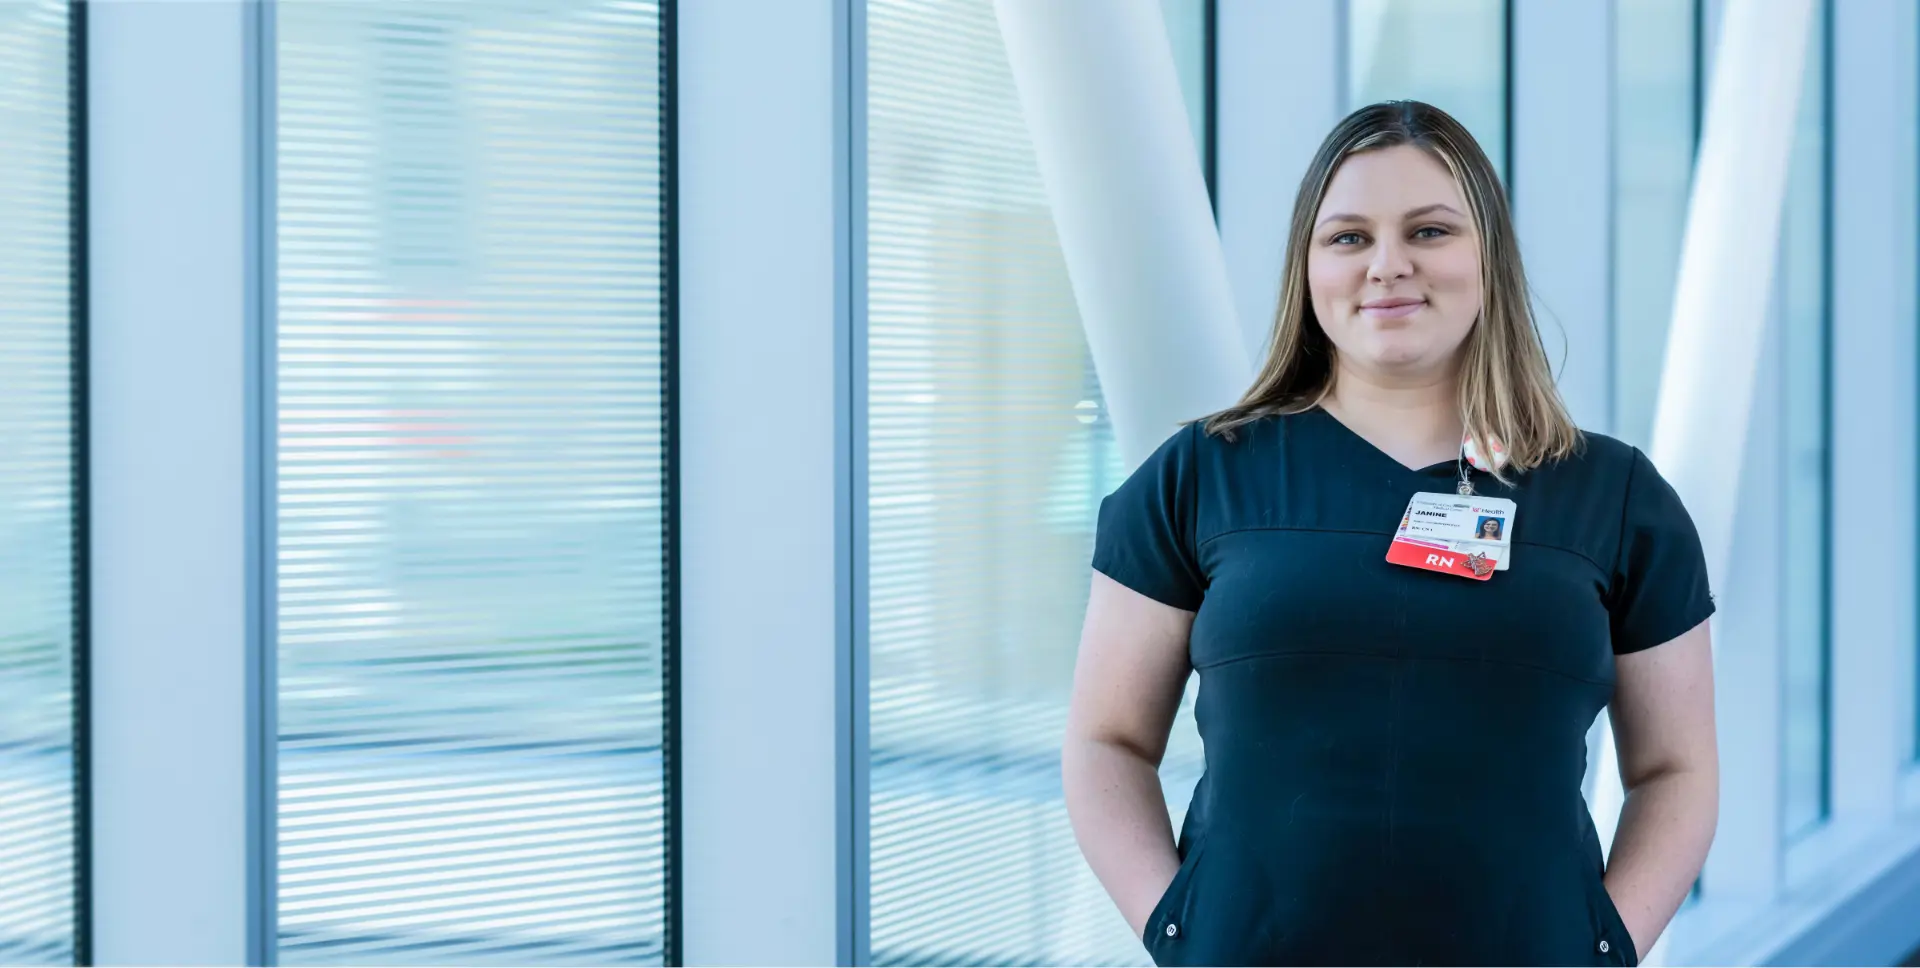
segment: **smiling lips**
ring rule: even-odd
[[[1378,319],[1398,319],[1411,315],[1425,305],[1425,301],[1421,299],[1401,297],[1372,300],[1364,303],[1359,308],[1368,316]]]

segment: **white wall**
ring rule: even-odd
[[[254,875],[258,737],[249,660],[258,644],[257,496],[253,333],[257,330],[249,239],[252,148],[248,93],[251,16],[240,1],[209,0],[193,4],[97,3],[88,9],[90,344],[92,575],[93,910],[95,957],[99,964],[234,964],[261,959]]]
[[[680,4],[678,37],[680,360],[682,667],[683,951],[687,964],[830,964],[847,960],[846,787],[837,769],[849,727],[846,664],[849,648],[849,223],[845,0],[737,0]]]

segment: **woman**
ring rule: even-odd
[[[1500,540],[1500,519],[1490,517],[1482,519],[1478,537],[1483,540],[1494,541]]]
[[[1177,431],[1102,505],[1063,762],[1066,801],[1077,838],[1094,872],[1159,964],[1637,964],[1688,892],[1707,854],[1718,809],[1708,618],[1713,610],[1699,540],[1676,495],[1639,450],[1575,428],[1559,400],[1533,319],[1506,201],[1489,161],[1457,121],[1424,103],[1367,106],[1340,122],[1313,159],[1296,201],[1270,355],[1240,403]],[[1527,548],[1505,572],[1441,572],[1387,562],[1390,539],[1420,493],[1443,505],[1457,490],[1481,502],[1513,501],[1507,536]],[[1190,669],[1201,678],[1196,711],[1207,765],[1176,843],[1155,772]],[[1603,707],[1612,715],[1627,798],[1607,867],[1581,792],[1587,730]]]

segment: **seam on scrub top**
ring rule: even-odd
[[[1263,659],[1334,656],[1373,659],[1384,661],[1440,661],[1496,665],[1537,671],[1584,683],[1614,688],[1615,682],[1582,676],[1543,666],[1511,660],[1480,657],[1387,655],[1383,654],[1342,650],[1311,650],[1307,651],[1277,651],[1253,653],[1193,667],[1197,671],[1220,668],[1244,662]]]
[[[1611,611],[1612,600],[1615,596],[1615,580],[1624,557],[1624,549],[1627,518],[1632,499],[1632,492],[1639,462],[1638,458],[1644,456],[1637,446],[1630,448],[1628,471],[1623,489],[1619,523],[1613,568],[1607,572],[1605,586],[1607,603]]]
[[[1313,528],[1294,526],[1249,526],[1218,532],[1198,542],[1195,552],[1217,539],[1238,533],[1265,531],[1285,531],[1307,533],[1350,534],[1392,538],[1393,532],[1389,531],[1331,528]],[[1565,553],[1584,560],[1609,581],[1611,573],[1590,556],[1579,550],[1552,544],[1516,539],[1511,542],[1514,547],[1525,546]]]

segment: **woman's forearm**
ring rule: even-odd
[[[1181,863],[1172,837],[1169,816],[1155,765],[1139,752],[1115,743],[1070,738],[1063,747],[1062,773],[1065,801],[1075,838],[1094,873],[1137,935],[1143,933],[1146,921]]]
[[[1665,772],[1638,782],[1626,797],[1605,876],[1605,884],[1642,958],[1650,950],[1690,891],[1710,847],[1717,819],[1718,780],[1712,771]]]

